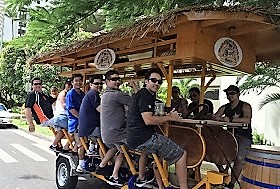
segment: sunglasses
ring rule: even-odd
[[[226,93],[226,95],[236,95],[238,93],[234,92],[230,92]]]
[[[149,80],[153,82],[154,83],[158,83],[160,86],[163,82],[163,80],[159,80],[155,78],[150,78]]]
[[[42,85],[42,83],[33,83],[33,85],[37,86],[38,85]]]
[[[188,95],[192,98],[193,97],[197,97],[197,95],[195,94],[191,95]]]
[[[117,81],[121,81],[121,78],[119,77],[114,77],[108,80]]]
[[[103,83],[101,82],[95,82],[92,84],[97,85],[103,85]]]

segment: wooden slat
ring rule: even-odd
[[[133,54],[133,52],[142,50],[147,49],[153,48],[158,46],[162,46],[170,44],[176,43],[177,39],[170,39],[172,40],[168,40],[159,42],[155,42],[150,44],[146,44],[144,45],[131,48],[123,49],[125,50],[116,51],[117,54]]]
[[[280,183],[277,183],[277,172],[278,172],[280,171],[278,167],[278,169],[276,168],[270,168],[269,175],[269,183],[273,185],[277,185],[280,186]],[[269,159],[265,160],[266,162],[274,164],[278,164],[279,166],[280,162],[280,161],[276,160],[272,160]]]
[[[188,12],[183,14],[187,17],[186,21],[206,20],[245,20],[259,23],[263,23],[267,21],[265,17],[257,15],[252,13],[244,12],[239,12],[221,11],[205,11],[197,12],[191,11],[193,12]]]
[[[261,178],[261,182],[265,183],[269,183],[269,176],[270,168],[266,166],[264,166],[262,172],[263,170],[263,175],[266,175]]]

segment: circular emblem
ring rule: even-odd
[[[241,62],[243,57],[242,55],[242,51],[238,43],[235,41],[233,39],[224,37],[225,38],[222,38],[218,39],[214,46],[214,52],[218,60],[224,65],[230,67],[234,67],[238,66]]]
[[[104,49],[100,51],[99,51],[95,57],[94,62],[97,69],[102,70],[106,70],[112,66],[115,60],[116,56],[115,52],[111,49]]]

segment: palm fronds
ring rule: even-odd
[[[259,109],[260,109],[265,105],[269,103],[274,102],[280,100],[280,93],[274,93],[267,95],[259,104]]]

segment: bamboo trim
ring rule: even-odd
[[[69,144],[71,149],[75,148],[74,147],[70,138],[67,131],[65,130],[67,129],[62,129],[62,131],[67,139],[67,140]]]
[[[120,145],[121,148],[123,153],[124,153],[124,155],[129,166],[130,170],[133,175],[136,175],[137,173],[135,168],[131,160],[131,158],[130,158],[128,153],[124,145]]]
[[[169,182],[167,176],[167,174],[163,168],[157,155],[153,153],[152,154],[152,155],[156,164],[157,167],[161,176],[164,186],[167,187],[169,186]]]

